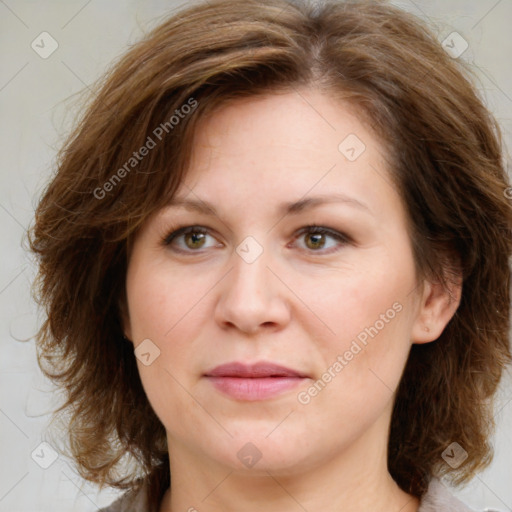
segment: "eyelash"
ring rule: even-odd
[[[294,238],[294,240],[305,234],[321,234],[329,236],[340,242],[342,246],[352,243],[353,241],[349,236],[330,228],[314,224],[303,227],[299,230]],[[208,235],[209,229],[198,225],[189,225],[187,226],[181,226],[176,228],[168,234],[162,239],[162,244],[167,247],[171,245],[172,242],[180,236],[192,233]],[[330,254],[340,249],[338,248],[331,249],[327,251],[302,249],[308,252],[322,254]],[[174,251],[182,253],[201,253],[201,250],[186,250],[175,248],[173,248]]]

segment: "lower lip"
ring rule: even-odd
[[[218,377],[207,377],[216,389],[229,396],[235,399],[251,401],[262,400],[274,397],[294,388],[306,379],[299,377],[279,377],[257,378]]]

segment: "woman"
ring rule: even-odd
[[[367,2],[300,4],[284,1],[212,0],[176,13],[135,46],[113,68],[62,151],[58,171],[41,199],[30,235],[31,248],[40,258],[37,296],[49,314],[38,335],[38,358],[45,372],[67,390],[67,401],[58,411],[70,413],[67,447],[84,479],[131,490],[108,510],[178,511],[259,510],[394,510],[399,511],[470,510],[450,495],[438,479],[446,475],[456,484],[467,481],[491,461],[492,397],[509,360],[509,271],[511,212],[497,126],[459,65],[416,18],[384,3]]]

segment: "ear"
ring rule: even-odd
[[[420,344],[430,342],[436,340],[442,333],[444,329],[455,313],[460,303],[462,288],[462,277],[459,273],[454,280],[453,275],[445,288],[440,282],[434,282],[425,280],[419,310],[411,331],[411,342]]]

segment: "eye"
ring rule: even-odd
[[[208,248],[206,242],[208,237],[214,238],[208,233],[208,230],[201,226],[186,226],[177,229],[166,236],[162,241],[165,246],[173,246],[173,249],[179,252],[196,252],[200,249]],[[177,242],[183,242],[180,244]]]
[[[352,241],[350,237],[340,232],[323,226],[313,225],[309,225],[301,229],[296,235],[294,241],[304,237],[305,245],[302,249],[312,252],[323,253],[321,254],[335,252],[341,246],[349,244]],[[216,239],[209,233],[209,229],[202,226],[193,225],[189,226],[179,227],[166,236],[162,239],[163,246],[172,246],[172,249],[178,252],[200,252],[200,249],[205,249],[213,247],[222,247],[221,243],[207,245],[208,236],[214,240]]]
[[[336,252],[336,245],[346,245],[351,242],[351,238],[335,230],[321,226],[315,225],[311,225],[303,228],[299,231],[296,240],[305,236],[304,240],[305,240],[306,249],[315,252],[324,252],[325,249],[335,249],[333,250],[328,250],[327,253]],[[330,238],[335,242],[330,244],[326,240]]]

